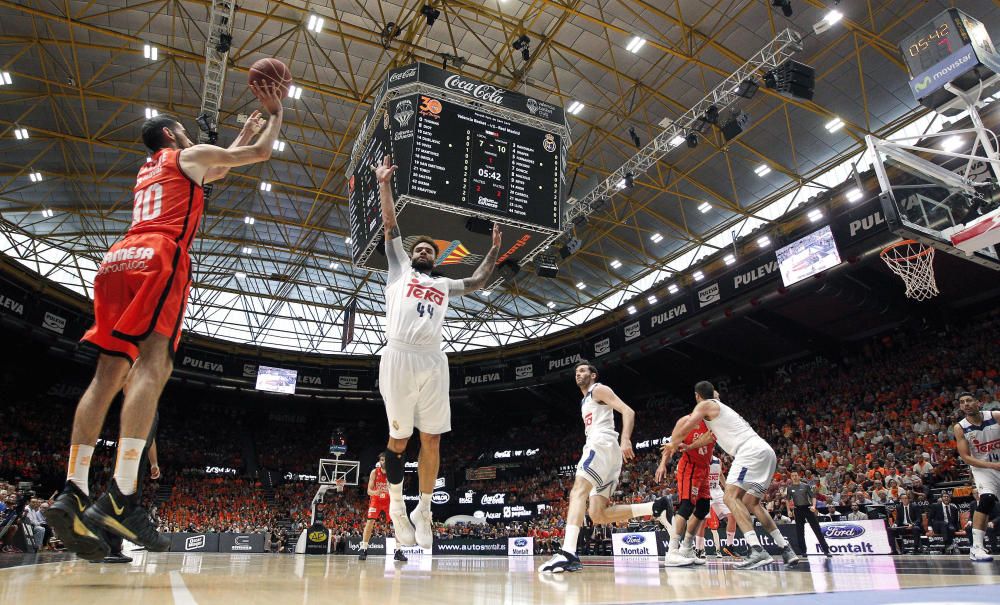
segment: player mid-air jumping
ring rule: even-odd
[[[180,122],[162,114],[144,122],[141,138],[153,155],[139,170],[134,191],[133,221],[125,236],[105,254],[94,279],[94,324],[82,338],[100,351],[95,375],[76,408],[68,460],[67,483],[45,517],[66,548],[89,560],[103,560],[109,553],[109,546],[99,535],[103,529],[154,551],[166,551],[170,540],[160,535],[136,497],[140,462],[151,428],[161,392],[171,374],[191,283],[190,247],[200,226],[204,203],[203,185],[223,178],[231,168],[268,160],[281,127],[283,89],[268,83],[252,89],[271,116],[265,127],[258,111],[251,115],[236,141],[229,148],[193,144]],[[89,466],[96,442],[112,400],[124,386],[131,369],[130,386],[124,397],[114,476],[107,493],[92,504],[89,493]]]
[[[381,356],[379,371],[379,390],[384,400],[389,427],[389,438],[384,460],[390,498],[390,515],[398,543],[407,547],[416,543],[426,550],[432,548],[431,499],[440,464],[440,436],[451,430],[448,360],[441,347],[444,321],[450,297],[464,295],[486,287],[496,263],[501,242],[500,226],[494,223],[491,247],[471,277],[459,280],[436,276],[431,273],[440,252],[433,239],[423,236],[415,238],[407,256],[396,218],[391,180],[397,168],[386,154],[380,166],[371,166],[378,181],[388,264],[388,277],[385,289],[387,346]],[[418,461],[419,502],[408,519],[402,492],[405,449],[415,427],[420,431],[420,451]]]

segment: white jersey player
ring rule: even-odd
[[[389,516],[393,523],[396,540],[407,547],[416,543],[425,549],[432,549],[431,498],[440,463],[440,435],[451,430],[449,391],[449,374],[447,358],[441,349],[443,325],[450,297],[463,295],[485,287],[496,263],[501,241],[500,227],[494,223],[491,247],[471,277],[460,280],[432,276],[431,271],[440,252],[433,239],[422,236],[415,238],[408,257],[404,249],[396,219],[391,181],[396,168],[386,154],[381,166],[371,166],[378,181],[388,264],[388,278],[385,290],[387,346],[381,357],[379,371],[379,389],[384,400],[389,427],[389,438],[385,458],[385,469],[390,497]],[[420,430],[421,444],[418,466],[420,502],[408,519],[402,493],[404,452],[415,427]]]
[[[961,458],[970,465],[974,481],[979,494],[979,500],[972,522],[973,530],[973,545],[970,551],[970,557],[973,561],[988,562],[994,560],[985,549],[984,541],[987,524],[995,510],[1000,492],[1000,412],[994,411],[982,412],[980,403],[972,393],[964,392],[959,395],[959,405],[965,417],[953,427],[957,450]]]
[[[751,516],[751,511],[781,549],[785,566],[795,566],[799,560],[760,501],[770,485],[777,465],[777,459],[773,450],[738,413],[720,401],[713,385],[705,380],[695,384],[696,406],[691,414],[676,426],[672,435],[673,442],[680,442],[703,420],[715,436],[717,445],[734,457],[724,488],[724,502],[731,511],[747,542],[751,549],[748,558],[735,566],[740,569],[753,569],[773,562],[772,558],[760,545]]]
[[[717,520],[726,520],[726,544],[718,544],[717,553],[735,557],[734,546],[736,523],[731,511],[724,501],[724,491],[726,483],[722,475],[720,457],[713,456],[710,463],[709,477],[709,484],[711,500],[711,509]]]
[[[558,573],[582,570],[582,564],[576,553],[577,539],[587,511],[595,526],[624,521],[632,518],[652,515],[663,525],[668,526],[673,513],[671,502],[666,496],[653,502],[638,504],[610,506],[610,499],[618,483],[623,460],[628,461],[635,457],[630,438],[634,426],[635,412],[616,395],[610,387],[597,382],[597,369],[584,359],[575,367],[575,381],[582,394],[581,413],[586,439],[570,496],[564,540],[561,549],[537,570],[541,573]],[[621,436],[615,431],[614,418],[615,410],[623,416]]]

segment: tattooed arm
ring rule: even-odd
[[[501,243],[501,233],[499,225],[494,222],[493,231],[493,244],[483,260],[474,272],[471,277],[460,280],[454,280],[455,287],[451,288],[450,294],[455,295],[464,295],[482,289],[488,284],[498,257]]]

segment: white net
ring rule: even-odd
[[[935,279],[933,264],[935,249],[913,240],[905,240],[887,247],[882,251],[880,256],[889,268],[903,279],[905,286],[905,296],[918,301],[925,301],[939,294]]]
[[[346,480],[342,479],[337,479],[334,483],[335,490],[339,493],[341,493],[344,491],[346,484]]]

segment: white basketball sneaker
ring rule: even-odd
[[[679,551],[668,551],[664,558],[664,563],[662,564],[666,567],[687,567],[695,564],[695,561],[691,558],[682,556]]]
[[[977,562],[989,562],[993,561],[993,558],[984,548],[975,546],[970,549],[970,560]]]
[[[410,518],[415,529],[415,538],[418,545],[427,552],[432,549],[433,536],[432,515],[430,509],[422,509],[418,507],[411,512]]]
[[[683,558],[691,560],[694,565],[704,565],[708,562],[705,559],[698,557],[696,551],[693,547],[682,545],[678,553]]]
[[[414,529],[407,515],[405,506],[402,502],[397,505],[390,505],[389,515],[393,525],[396,542],[401,546],[412,546],[416,544]]]

